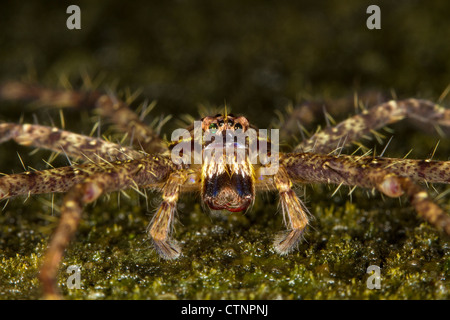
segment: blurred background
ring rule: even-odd
[[[171,115],[176,119],[187,113],[197,118],[202,107],[227,105],[232,112],[244,114],[257,126],[264,128],[286,116],[286,107],[318,106],[318,116],[304,123],[310,131],[323,122],[322,104],[337,121],[355,113],[353,99],[355,94],[369,105],[394,97],[405,98],[414,97],[440,101],[448,107],[450,98],[444,94],[450,83],[450,2],[446,0],[417,0],[377,1],[355,0],[293,1],[243,0],[93,1],[23,1],[3,0],[0,6],[0,81],[23,80],[57,88],[71,84],[74,89],[82,88],[87,75],[102,89],[142,91],[134,107],[146,99],[159,101],[150,116]],[[330,198],[333,188],[324,193],[308,191],[308,205],[318,219],[298,252],[287,258],[277,257],[269,248],[273,234],[282,228],[281,216],[276,214],[276,196],[267,196],[247,215],[232,215],[228,222],[209,219],[196,202],[185,207],[181,226],[177,227],[177,238],[186,240],[186,252],[191,258],[170,264],[162,262],[149,248],[144,230],[154,208],[125,207],[119,210],[114,199],[111,208],[96,206],[79,230],[79,241],[72,245],[66,263],[94,266],[84,284],[89,290],[71,291],[71,298],[241,298],[245,299],[358,298],[449,298],[448,242],[430,227],[415,218],[413,209],[396,201],[367,201],[364,193],[356,207],[348,202],[347,191]],[[53,198],[33,197],[24,205],[19,199],[8,204],[1,217],[0,252],[3,256],[0,298],[26,298],[39,296],[36,270],[48,237],[57,219],[51,215]],[[440,139],[436,159],[447,160],[450,140],[437,135],[411,134],[411,127],[399,123],[387,155],[402,157],[413,147],[411,158],[426,158]],[[15,151],[20,153],[26,164],[39,169],[45,168],[41,154],[28,156],[30,150],[10,142],[0,147],[0,172],[23,171]],[[0,105],[0,121],[18,121],[21,116],[33,121],[23,104],[7,102]],[[365,289],[366,267],[370,264],[382,265],[385,286],[376,292]],[[66,111],[66,129],[88,133],[92,125],[76,112]],[[66,8],[75,3],[81,8],[81,30],[68,30]],[[381,8],[381,30],[369,30],[366,25],[368,6],[374,4]],[[59,113],[33,111],[42,123],[59,122]],[[164,127],[164,133],[169,134],[178,124],[172,121]],[[439,201],[448,205],[445,195]],[[57,165],[67,165],[63,158]]]
[[[176,116],[182,112],[195,114],[199,104],[227,105],[236,112],[245,114],[263,128],[274,118],[274,110],[306,100],[337,99],[373,90],[390,97],[393,90],[399,98],[422,97],[436,100],[450,83],[450,25],[448,15],[450,4],[446,0],[363,1],[359,0],[293,1],[222,1],[173,1],[78,1],[74,2],[64,1],[3,1],[0,14],[0,81],[27,77],[48,85],[56,86],[64,75],[75,87],[80,86],[81,73],[103,80],[102,84],[117,84],[117,88],[142,89],[142,96],[159,101],[159,111]],[[366,27],[367,7],[375,3],[381,8],[381,30],[370,30]],[[71,4],[78,4],[81,10],[81,30],[68,30],[66,9]]]

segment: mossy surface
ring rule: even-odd
[[[176,237],[183,244],[184,256],[177,261],[162,261],[151,248],[144,231],[149,218],[143,211],[141,206],[125,204],[118,208],[113,194],[109,201],[87,208],[84,221],[62,264],[59,283],[66,297],[72,299],[318,299],[443,299],[449,298],[448,276],[450,272],[448,242],[430,226],[419,221],[411,208],[385,203],[377,197],[369,202],[379,202],[375,207],[371,204],[351,203],[344,199],[319,201],[313,205],[314,221],[298,251],[286,257],[278,257],[271,248],[272,236],[282,228],[281,218],[273,201],[258,200],[253,210],[245,215],[232,213],[225,217],[211,217],[202,211],[199,205],[189,200],[181,202],[180,221],[176,228]],[[9,205],[3,217],[2,244],[2,298],[39,298],[39,285],[36,278],[51,226],[57,218],[47,215],[48,206],[41,206],[40,200],[30,199],[26,207],[44,211],[34,217],[18,203]],[[67,289],[67,268],[72,265],[80,266],[82,289]],[[367,268],[372,265],[381,267],[381,289],[369,289]]]
[[[50,8],[37,0],[27,5],[7,0],[1,8],[9,15],[0,21],[1,38],[0,80],[28,79],[53,87],[61,87],[68,78],[76,89],[82,86],[81,75],[86,73],[95,78],[104,75],[103,84],[112,85],[113,90],[143,90],[134,107],[146,98],[159,100],[148,121],[169,113],[177,120],[184,114],[198,115],[199,104],[222,106],[225,100],[232,112],[245,114],[259,127],[266,128],[289,103],[296,105],[306,100],[330,101],[370,90],[389,96],[392,89],[400,98],[416,96],[436,101],[450,82],[450,30],[448,22],[449,1],[430,1],[425,4],[407,1],[379,2],[382,12],[382,30],[368,30],[365,25],[367,1],[325,1],[320,4],[305,4],[283,1],[276,5],[268,1],[213,1],[166,2],[158,5],[140,1],[127,4],[123,1],[97,2],[79,2],[82,12],[82,30],[69,32],[65,26],[67,4],[61,3]],[[384,199],[378,194],[368,196],[365,190],[356,189],[350,198],[344,186],[332,197],[335,186],[307,185],[305,199],[314,219],[297,251],[285,257],[277,256],[271,247],[274,235],[284,228],[275,193],[259,194],[253,208],[246,213],[212,215],[201,208],[198,195],[182,196],[174,236],[183,245],[183,257],[176,261],[162,261],[153,250],[145,232],[159,198],[157,194],[149,195],[148,203],[133,192],[129,192],[130,198],[111,194],[86,207],[81,225],[64,258],[59,275],[59,285],[66,299],[450,299],[450,240],[418,218],[406,199]],[[49,237],[58,220],[61,195],[11,199],[0,214],[0,299],[36,299],[40,297],[38,273]],[[434,159],[449,160],[450,140],[433,133],[420,133],[407,124],[391,125],[394,135],[386,156],[401,157],[413,148],[410,158],[426,158],[440,139]],[[31,150],[9,142],[0,146],[0,171],[7,173],[23,171],[16,152],[20,153],[25,165],[44,170],[48,153],[41,151],[29,154]],[[26,121],[34,121],[33,112],[41,123],[60,123],[58,111],[43,112],[18,103],[1,102],[0,121],[18,121],[23,112]],[[66,128],[88,134],[95,120],[85,113],[66,110]],[[81,289],[68,289],[66,269],[73,264],[81,267]],[[381,289],[369,289],[367,268],[372,265],[381,267]],[[338,121],[354,114],[353,104],[345,114],[334,111],[327,109]],[[450,214],[449,193],[438,199],[439,205]],[[161,132],[169,136],[178,123],[173,119]],[[384,145],[365,140],[366,146],[382,150]],[[316,119],[307,128],[313,131],[324,119]],[[53,163],[58,166],[68,164],[63,157]],[[448,191],[447,186],[435,186],[440,193]],[[442,103],[449,106],[448,96]],[[433,197],[438,194],[430,187]]]

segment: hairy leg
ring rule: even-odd
[[[325,97],[319,99],[310,97],[308,94],[298,96],[299,100],[292,104],[288,104],[285,108],[285,112],[277,112],[279,120],[274,122],[274,127],[279,128],[280,141],[289,141],[300,132],[303,137],[303,130],[302,126],[311,127],[311,125],[325,119],[330,124],[330,119],[327,110],[331,110],[334,115],[348,114],[352,112],[360,106],[369,105],[375,105],[388,100],[390,96],[383,94],[382,92],[370,90],[358,93],[354,93],[340,98],[329,98]]]
[[[47,251],[44,260],[40,275],[43,287],[45,297],[50,298],[58,298],[59,296],[56,286],[56,278],[58,269],[64,252],[69,243],[70,239],[74,236],[79,223],[84,205],[97,199],[101,194],[131,188],[145,186],[149,186],[153,183],[155,186],[167,177],[167,172],[155,171],[151,170],[156,164],[154,159],[146,163],[142,159],[138,161],[125,162],[115,167],[111,167],[90,176],[72,186],[64,197],[59,224],[54,233]]]
[[[382,169],[400,176],[409,178],[417,182],[436,183],[450,184],[450,161],[443,161],[421,160],[408,159],[361,157],[363,158],[356,157],[355,161],[360,165],[369,167],[371,169]]]
[[[310,152],[326,154],[334,150],[342,144],[349,144],[360,139],[361,137],[369,135],[379,128],[406,118],[410,118],[432,125],[450,127],[450,110],[444,108],[430,101],[414,99],[406,99],[408,100],[394,101],[394,100],[375,106],[332,127],[328,127],[312,136],[295,147],[294,152]]]
[[[288,230],[284,233],[276,237],[273,245],[276,252],[282,255],[287,254],[293,250],[298,243],[308,223],[308,212],[301,201],[292,189],[292,182],[283,166],[280,166],[278,171],[274,178],[274,182],[280,196],[280,202],[283,213],[284,222]]]
[[[107,117],[115,124],[120,131],[127,132],[132,139],[135,146],[141,148],[146,152],[151,154],[154,153],[163,153],[168,150],[167,145],[154,131],[154,130],[142,122],[137,114],[131,110],[127,104],[107,95],[102,95],[97,102],[96,107],[101,116]]]
[[[101,164],[83,164],[85,165],[70,166],[39,171],[28,171],[21,173],[2,176],[0,178],[0,200],[17,196],[48,193],[55,193],[66,192],[74,185],[91,175],[103,171],[107,165]]]
[[[304,153],[298,154],[284,154],[280,159],[280,166],[284,166],[290,177],[294,182],[309,183],[330,183],[338,185],[348,185],[377,190],[390,197],[397,197],[406,194],[420,216],[439,229],[450,235],[450,217],[440,208],[435,204],[426,191],[414,182],[414,178],[425,179],[429,182],[450,183],[450,162],[426,161],[417,161],[417,166],[413,172],[404,172],[401,166],[389,165],[400,159],[381,159],[368,157],[334,156]],[[429,177],[421,175],[425,173],[430,173]],[[380,162],[384,162],[384,166],[380,166]]]
[[[24,146],[30,146],[47,149],[59,153],[64,152],[67,156],[84,160],[88,159],[93,162],[112,161],[120,160],[137,159],[144,156],[142,153],[104,140],[86,136],[46,126],[29,124],[0,123],[0,144],[11,139]]]
[[[412,160],[408,159],[380,158],[367,156],[363,157],[343,155],[337,156],[316,154],[312,153],[292,153],[280,155],[280,165],[285,167],[289,175],[294,182],[313,183],[329,183],[360,186],[366,188],[371,188],[372,186],[366,178],[366,175],[378,170],[410,178],[416,181],[425,181],[431,183],[450,183],[450,161]]]
[[[113,175],[109,174],[100,173],[72,187],[64,198],[63,204],[61,208],[61,216],[57,227],[53,235],[46,253],[40,273],[40,278],[42,283],[44,298],[50,299],[59,298],[59,293],[56,286],[56,280],[57,274],[64,252],[75,233],[78,227],[84,205],[95,200],[104,192],[118,190],[123,188],[130,187],[130,182],[127,178],[123,181],[117,181]]]
[[[67,192],[71,187],[89,177],[101,173],[108,173],[115,174],[119,180],[123,180],[127,176],[132,177],[138,186],[149,188],[158,188],[160,183],[163,183],[172,171],[176,170],[176,166],[172,162],[170,158],[164,157],[155,157],[147,156],[142,159],[110,162],[90,163],[38,171],[28,171],[23,173],[0,176],[0,200],[16,196],[24,195],[59,192]]]
[[[148,153],[162,153],[167,151],[166,143],[155,133],[153,129],[146,125],[135,112],[133,112],[127,104],[114,97],[107,95],[103,95],[97,92],[79,92],[68,90],[50,90],[39,86],[26,84],[18,82],[8,82],[0,85],[0,99],[7,100],[33,101],[39,104],[57,107],[70,107],[80,109],[85,108],[97,110],[100,115],[108,119],[117,126],[118,129],[129,134],[135,145]]]
[[[170,239],[170,235],[172,228],[176,206],[180,192],[180,188],[186,181],[188,176],[186,172],[182,171],[178,171],[171,174],[162,189],[163,191],[162,197],[163,201],[158,208],[154,217],[148,228],[149,235],[153,241],[156,251],[165,259],[177,259],[181,253],[180,247],[176,244],[174,240]]]
[[[387,174],[384,172],[379,172],[378,174],[374,174],[372,179],[377,189],[386,195],[392,197],[398,197],[404,194],[408,197],[409,200],[415,208],[417,213],[425,220],[439,230],[444,232],[448,235],[450,235],[450,216],[446,215],[440,207],[436,205],[426,191],[407,177],[400,177],[394,174]]]

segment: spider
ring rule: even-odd
[[[410,99],[386,102],[372,107],[337,124],[317,132],[297,145],[291,153],[274,153],[278,164],[251,161],[248,153],[250,146],[249,140],[240,141],[227,140],[229,135],[249,132],[256,129],[247,118],[226,113],[203,117],[198,123],[199,133],[213,135],[215,139],[195,139],[196,129],[191,125],[187,130],[188,134],[169,143],[165,141],[132,110],[127,103],[113,96],[96,92],[80,92],[65,90],[51,90],[38,86],[16,82],[9,82],[0,86],[0,98],[5,100],[34,101],[51,106],[95,109],[99,115],[108,119],[120,131],[128,134],[135,148],[128,147],[99,138],[81,135],[56,128],[35,124],[0,123],[0,144],[11,139],[22,145],[48,149],[58,153],[62,152],[70,158],[86,160],[82,163],[39,171],[31,171],[0,176],[0,200],[22,195],[64,192],[59,223],[53,234],[42,264],[40,275],[44,296],[48,298],[60,298],[56,285],[57,271],[65,250],[76,231],[85,205],[97,199],[103,194],[130,188],[155,190],[161,193],[162,201],[148,227],[148,232],[159,255],[165,259],[177,259],[181,254],[181,249],[170,236],[178,198],[184,192],[199,192],[204,206],[214,210],[243,211],[250,208],[258,191],[277,191],[287,230],[275,237],[273,248],[279,255],[286,255],[296,248],[309,221],[309,212],[293,189],[296,184],[319,183],[351,186],[377,190],[388,197],[398,197],[405,195],[421,217],[446,234],[450,234],[450,216],[446,215],[419,183],[450,183],[450,161],[418,160],[386,158],[379,156],[341,155],[343,147],[386,125],[409,117],[434,126],[450,127],[450,110],[426,100]],[[186,151],[198,150],[204,162],[174,161],[173,153],[184,157]],[[265,143],[271,146],[277,142],[258,134],[256,138],[257,150]],[[215,157],[203,157],[207,151],[214,151]],[[244,149],[244,157],[239,158],[237,152]],[[231,156],[224,151],[224,147],[232,149]]]

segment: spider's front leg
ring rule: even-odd
[[[188,175],[186,171],[182,170],[174,172],[170,175],[163,189],[162,197],[163,201],[158,208],[154,217],[148,228],[148,232],[154,244],[156,251],[165,259],[177,259],[181,253],[181,250],[174,240],[170,239],[170,235],[173,223],[176,206],[179,196],[181,186],[186,182]]]
[[[274,182],[280,197],[280,202],[282,209],[284,222],[288,230],[275,238],[274,247],[277,253],[284,255],[294,250],[299,241],[302,234],[308,224],[308,211],[296,194],[292,188],[293,184],[288,174],[283,166],[280,166],[274,177]]]
[[[72,187],[65,196],[61,210],[61,217],[58,225],[52,237],[50,244],[46,253],[40,275],[43,287],[44,298],[60,298],[56,285],[56,279],[58,268],[65,250],[76,231],[79,223],[84,205],[96,200],[101,194],[136,187],[160,187],[162,182],[166,180],[170,173],[174,171],[174,166],[170,159],[162,157],[147,157],[142,159],[115,163],[109,168],[90,176]]]

